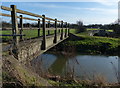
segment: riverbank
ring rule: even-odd
[[[102,37],[91,36],[83,35],[83,32],[81,35],[81,33],[79,34],[70,34],[70,36],[66,41],[61,44],[60,43],[57,47],[57,51],[70,51],[68,52],[72,51],[73,53],[73,50],[80,53],[85,54],[83,53],[88,54],[93,54],[108,55],[120,55],[120,39],[116,38]]]
[[[42,86],[59,86],[59,87],[63,86],[72,87],[76,86],[80,88],[86,88],[97,87],[99,88],[101,86],[118,86],[118,84],[108,84],[103,81],[103,79],[97,80],[97,84],[95,81],[87,80],[77,80],[72,77],[72,75],[70,75],[65,78],[61,78],[60,76],[48,75],[44,78],[45,77],[37,76],[39,75],[29,68],[23,65],[16,60],[12,55],[8,55],[8,56],[3,57],[3,83],[6,87],[7,84],[7,87],[5,88],[8,88],[8,83],[10,87],[12,85],[27,86],[31,86],[34,88],[35,88],[35,86],[41,87]],[[120,55],[120,39],[115,38],[99,37],[86,36],[79,34],[71,34],[69,38],[65,41],[60,44],[57,45],[56,48],[57,51],[60,52],[65,55],[66,53],[66,56],[73,55],[77,52],[83,53],[94,54],[99,54],[116,55]]]

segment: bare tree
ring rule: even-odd
[[[82,21],[80,20],[78,21],[77,22],[77,27],[78,25],[77,31],[78,33],[83,32],[87,31],[86,30],[86,28],[84,26]]]

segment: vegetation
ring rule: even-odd
[[[84,53],[97,54],[110,54],[108,55],[117,54],[117,56],[119,51],[120,53],[120,39],[116,38],[101,37],[89,36],[85,35],[88,33],[85,32],[83,33],[76,34],[72,36],[71,37],[69,40],[64,43],[65,47],[72,46],[76,47],[76,50],[83,53],[84,51]]]

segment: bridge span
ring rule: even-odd
[[[17,59],[21,62],[24,63],[31,60],[31,59],[35,58],[39,55],[43,53],[52,47],[53,47],[64,40],[68,38],[69,30],[69,23],[55,19],[50,18],[43,15],[36,14],[29,12],[18,9],[17,8],[15,5],[11,5],[9,9],[9,7],[1,6],[2,11],[3,10],[6,10],[11,12],[11,14],[1,13],[0,14],[2,16],[10,17],[11,19],[12,26],[11,31],[12,34],[10,35],[1,35],[4,36],[12,36],[12,43],[8,45],[7,46],[7,50]],[[23,31],[23,21],[24,19],[27,20],[37,21],[37,34],[38,34],[36,38],[26,39],[25,40],[23,36],[26,36]],[[33,16],[35,18],[28,18],[29,16]],[[53,34],[50,34],[50,31],[53,31]],[[24,15],[28,15],[28,17],[24,17]],[[17,13],[21,14],[18,17]],[[29,31],[29,28],[25,30]],[[42,29],[42,34],[40,33],[41,31]],[[2,47],[5,49],[6,47]],[[47,32],[48,34],[48,35],[46,34]],[[19,23],[18,21],[19,18]],[[38,19],[35,19],[36,18]]]

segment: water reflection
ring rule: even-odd
[[[118,83],[120,83],[120,57],[118,57]]]
[[[103,76],[107,79],[107,81],[114,83],[118,82],[119,81],[120,83],[120,72],[118,71],[120,67],[120,59],[117,58],[119,57],[113,56],[106,56],[90,55],[79,55],[79,54],[74,57],[75,58],[70,58],[63,56],[65,55],[50,54],[46,53],[48,54],[44,54],[38,57],[37,59],[43,58],[42,59],[43,63],[43,66],[42,67],[47,69],[48,70],[53,74],[58,75],[65,75],[66,71],[70,68],[74,68],[74,72],[75,76],[79,77],[81,79],[85,77],[87,77],[92,78],[93,76],[94,75],[99,74]],[[37,61],[38,62],[40,60],[37,60]],[[34,62],[36,62],[35,60]],[[117,75],[118,73],[118,77]]]

